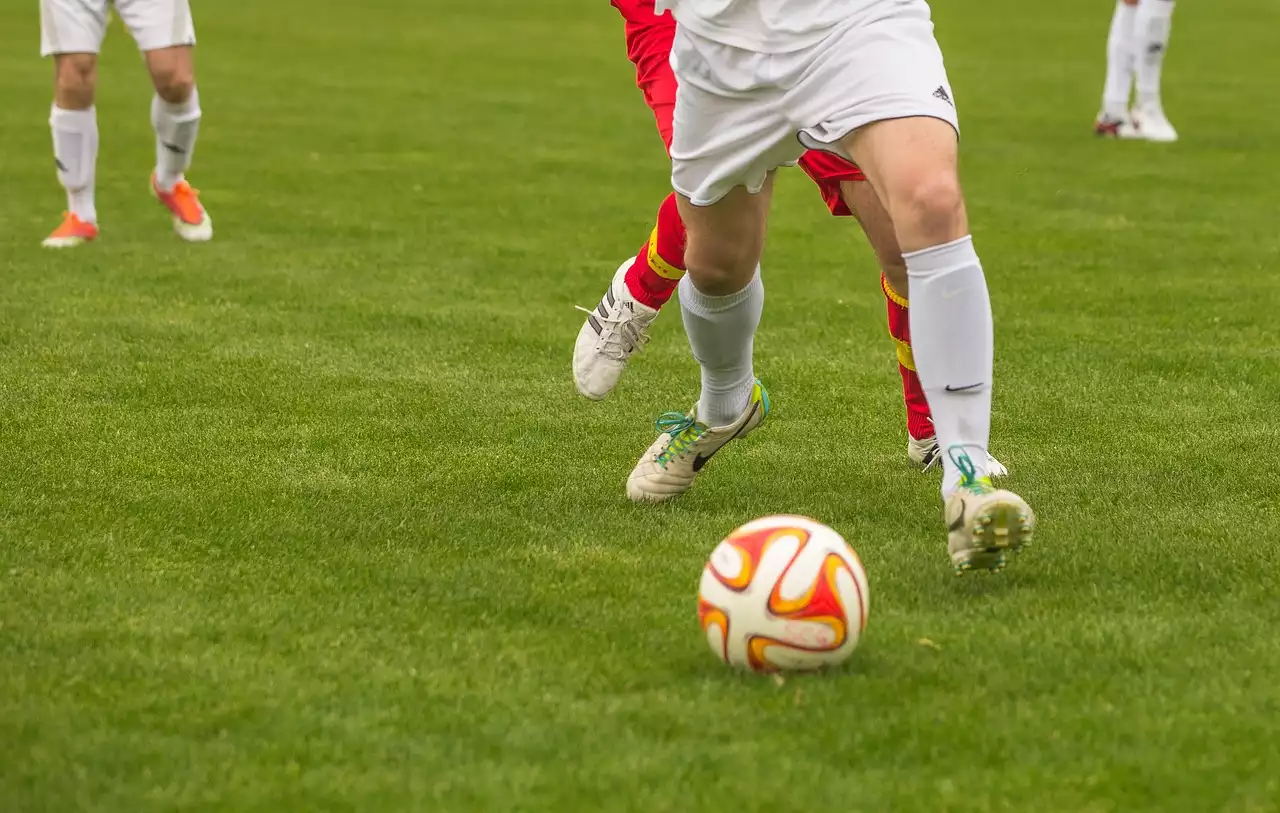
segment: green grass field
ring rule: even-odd
[[[39,59],[36,3],[4,3],[0,16],[0,809],[6,813],[86,811],[534,811],[1177,812],[1280,811],[1280,459],[1280,234],[1276,227],[1280,7],[1272,0],[1189,1],[1177,12],[1165,102],[1184,139],[1172,147],[1093,140],[1109,3],[937,2],[935,14],[965,123],[964,180],[998,320],[995,450],[1040,514],[1039,544],[999,578],[954,579],[946,560],[935,478],[907,468],[897,377],[872,258],[852,224],[831,219],[798,171],[781,178],[766,263],[770,294],[756,359],[776,405],[770,427],[718,459],[687,498],[661,508],[629,505],[623,483],[659,412],[692,404],[698,375],[673,312],[610,401],[589,404],[574,395],[568,363],[580,313],[646,235],[668,183],[665,159],[623,53],[619,18],[605,2],[229,0],[196,5],[204,123],[193,177],[218,225],[213,244],[182,245],[146,189],[153,154],[144,71],[125,32],[111,31],[101,69],[100,242],[66,254],[38,248],[62,206],[46,130],[51,68]],[[775,511],[811,514],[843,532],[866,561],[874,601],[866,639],[845,670],[782,681],[732,675],[712,658],[696,626],[693,594],[705,555],[736,524]]]

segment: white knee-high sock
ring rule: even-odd
[[[961,475],[955,460],[962,454],[967,454],[978,476],[987,476],[987,448],[989,439],[994,345],[992,313],[984,273],[969,235],[956,241],[904,255],[909,273],[910,325],[913,353],[919,377],[931,409],[943,460],[943,496],[949,495],[958,485]]]
[[[1131,6],[1117,0],[1107,42],[1107,69],[1103,95],[1103,114],[1118,118],[1127,116],[1134,75],[1136,55],[1135,46],[1135,22],[1138,6]]]
[[[96,164],[99,141],[96,109],[92,106],[84,110],[67,110],[54,105],[51,110],[50,123],[58,177],[67,192],[68,210],[85,222],[96,223],[95,186]]]
[[[739,418],[749,403],[754,382],[752,358],[754,335],[763,311],[764,292],[759,267],[751,280],[741,291],[724,296],[708,296],[697,290],[689,273],[680,280],[678,291],[683,321],[692,351],[701,368],[701,390],[697,412],[698,420],[714,428],[730,424]]]
[[[199,103],[198,91],[193,88],[188,100],[178,103],[168,103],[157,95],[152,99],[151,118],[156,135],[156,149],[157,161],[155,171],[158,186],[164,191],[170,191],[183,177],[191,162],[202,113]]]
[[[1136,83],[1138,105],[1161,105],[1161,72],[1171,33],[1171,22],[1175,5],[1174,0],[1141,0],[1136,17],[1136,47],[1138,54],[1136,70]]]

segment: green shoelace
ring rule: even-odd
[[[948,455],[961,474],[961,480],[958,487],[966,489],[976,494],[981,494],[995,489],[989,477],[977,477],[976,468],[968,454],[961,447],[952,447],[947,450]]]
[[[664,467],[673,459],[684,453],[707,431],[708,427],[695,421],[692,416],[676,412],[667,412],[658,417],[654,426],[660,434],[665,433],[671,435],[671,440],[666,447],[657,457],[657,462]]]

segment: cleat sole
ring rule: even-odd
[[[995,574],[1007,567],[1009,554],[1016,555],[1032,543],[1034,532],[1034,522],[1025,505],[1019,500],[1001,500],[992,503],[971,519],[969,530],[973,543],[972,547],[953,556],[953,564],[957,575],[982,570]]]

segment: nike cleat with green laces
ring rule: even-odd
[[[722,448],[731,441],[745,436],[759,426],[767,416],[770,408],[768,395],[761,383],[756,379],[747,408],[739,418],[729,425],[712,428],[696,420],[697,405],[686,415],[670,411],[657,419],[656,428],[661,434],[645,453],[630,474],[627,484],[627,497],[638,502],[658,502],[668,500],[688,490],[699,471]]]
[[[1036,519],[1034,513],[1025,500],[1013,492],[994,487],[989,477],[976,475],[976,470],[968,454],[961,449],[954,447],[947,451],[961,472],[961,484],[945,501],[945,517],[948,528],[948,550],[957,575],[976,570],[1001,571],[1007,563],[1009,554],[1018,552],[1032,541]]]

